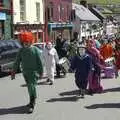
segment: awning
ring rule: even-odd
[[[0,13],[0,20],[6,20],[6,14],[1,12]]]
[[[76,16],[79,17],[80,20],[83,21],[100,21],[100,19],[95,16],[87,7],[86,9],[83,5],[79,5],[74,3],[72,5],[74,10],[75,9]]]

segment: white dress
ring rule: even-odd
[[[45,61],[46,70],[48,79],[50,79],[53,83],[54,79],[54,75],[56,66],[56,64],[59,60],[57,52],[55,48],[51,48],[50,50],[46,48],[45,49],[43,53]]]

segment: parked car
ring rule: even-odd
[[[34,43],[33,45],[37,47],[41,50],[43,51],[45,49],[46,43],[44,42],[40,42],[38,43]]]
[[[44,75],[46,70],[45,69],[45,62],[43,52],[45,48],[46,44],[46,43],[41,42],[39,43],[34,43],[33,46],[37,46],[35,47],[39,48],[41,55],[41,60],[43,65],[44,71]]]
[[[22,48],[22,45],[16,40],[1,40],[0,43],[0,76],[4,75],[2,74],[4,73],[8,73],[12,67],[17,54],[20,48]]]

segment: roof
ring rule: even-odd
[[[105,19],[105,17],[99,10],[94,7],[91,8],[104,19]]]
[[[95,16],[87,7],[86,9],[83,5],[79,5],[74,3],[72,4],[73,8],[74,10],[75,8],[75,12],[77,16],[78,16],[81,21],[100,21],[100,19]]]

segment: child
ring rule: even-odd
[[[71,69],[75,71],[75,81],[77,86],[80,90],[81,97],[84,98],[85,91],[87,87],[88,80],[88,76],[91,68],[91,64],[92,64],[91,58],[90,56],[86,54],[86,49],[84,45],[82,45],[78,47],[78,51],[77,54],[72,60],[70,69]]]
[[[59,59],[58,56],[56,49],[53,47],[51,42],[48,42],[45,49],[43,53],[44,53],[43,56],[44,54],[46,68],[47,74],[47,83],[48,81],[49,85],[52,85],[54,83],[54,79],[55,67],[57,66],[55,66]]]

